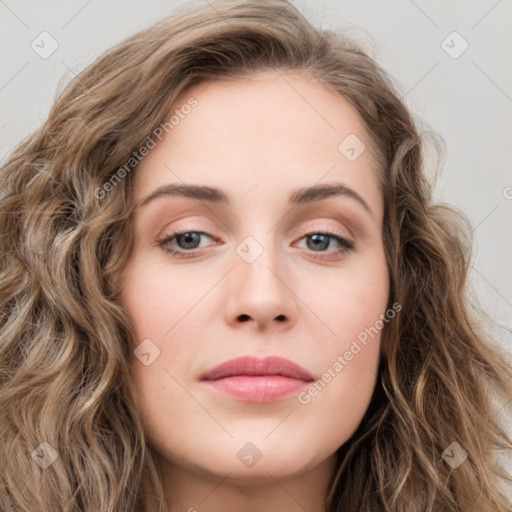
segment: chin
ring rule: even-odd
[[[176,458],[177,453],[175,448],[171,449],[174,455],[172,459],[174,465],[179,467],[215,480],[222,479],[228,475],[231,482],[236,481],[245,485],[260,485],[276,479],[283,481],[308,472],[327,460],[336,451],[337,446],[316,445],[314,441],[318,442],[320,436],[313,436],[309,439],[299,438],[283,435],[271,440],[264,438],[266,434],[256,435],[252,435],[229,438],[219,442],[212,440],[208,443],[208,435],[204,436],[205,442],[196,444],[188,451],[185,446],[181,446],[181,454]]]

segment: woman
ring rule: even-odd
[[[511,477],[495,459],[497,449],[510,454],[511,440],[492,400],[497,396],[502,404],[512,398],[511,367],[506,355],[486,336],[465,289],[471,247],[470,228],[462,213],[431,200],[431,186],[422,170],[422,137],[386,73],[353,42],[340,34],[315,29],[286,1],[215,2],[174,15],[120,43],[83,71],[57,99],[45,124],[14,151],[1,171],[1,360],[0,425],[2,458],[0,508],[5,511],[268,511],[510,511],[511,504],[500,484]]]

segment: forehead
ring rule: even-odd
[[[262,71],[246,77],[199,84],[182,92],[175,102],[166,119],[174,118],[174,125],[140,163],[136,173],[136,200],[140,201],[155,188],[167,183],[200,184],[224,189],[228,195],[236,197],[242,194],[260,192],[260,198],[281,194],[287,201],[290,189],[321,183],[342,181],[366,194],[368,201],[374,201],[379,194],[377,181],[374,172],[375,162],[369,150],[371,141],[357,112],[345,98],[322,85],[297,73],[268,71]],[[353,154],[343,152],[347,149],[347,140],[360,153],[354,160]],[[181,108],[192,99],[197,103],[193,108]]]

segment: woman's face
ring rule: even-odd
[[[170,114],[175,116],[157,145],[148,151],[135,173],[135,247],[123,276],[122,303],[136,324],[137,342],[133,349],[132,371],[142,418],[149,440],[167,468],[254,481],[298,475],[333,461],[332,455],[354,432],[365,413],[374,390],[379,359],[382,322],[388,299],[389,283],[382,237],[383,202],[369,149],[370,141],[357,114],[346,100],[298,74],[265,71],[242,80],[201,84],[183,93]],[[313,187],[333,186],[330,193]]]

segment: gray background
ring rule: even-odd
[[[447,150],[442,172],[436,186],[436,198],[457,206],[468,215],[474,228],[475,246],[471,276],[471,282],[484,307],[499,325],[511,327],[512,323],[512,174],[511,170],[512,152],[512,0],[454,1],[450,2],[417,0],[383,1],[311,1],[295,0],[294,4],[314,23],[328,28],[342,28],[362,43],[369,52],[400,83],[407,105],[433,130],[444,138]],[[0,0],[0,47],[1,63],[0,86],[0,160],[4,161],[8,153],[20,140],[44,121],[57,90],[110,46],[132,33],[173,12],[184,2],[157,0],[136,1],[60,0],[33,2],[26,0]],[[46,59],[41,58],[30,46],[46,30],[58,43],[58,49]],[[463,41],[447,37],[456,30],[470,46],[456,59],[443,50],[442,43],[452,46],[452,53],[461,49]],[[509,334],[502,328],[497,332],[502,343],[512,346]],[[201,4],[203,0],[196,0],[192,5]]]

